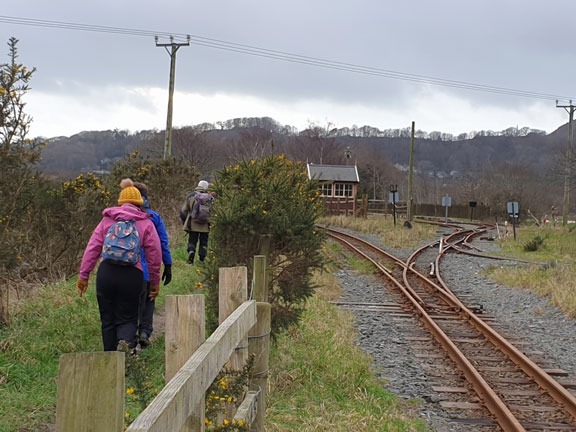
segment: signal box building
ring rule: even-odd
[[[356,198],[358,189],[359,179],[358,171],[356,166],[340,165],[325,165],[308,163],[307,167],[309,179],[320,181],[319,190],[325,202],[329,214],[335,214],[356,215]]]

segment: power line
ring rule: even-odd
[[[280,51],[263,48],[195,35],[138,29],[44,20],[0,15],[0,22],[10,24],[61,29],[68,30],[85,31],[146,37],[158,36],[164,38],[172,37],[174,41],[185,41],[200,46],[248,55],[335,70],[391,79],[483,92],[544,100],[551,100],[568,101],[576,98],[553,94],[528,91],[503,87],[479,84],[463,81],[445,79],[366,66]]]

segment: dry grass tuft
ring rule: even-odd
[[[394,227],[393,220],[381,217],[369,218],[368,219],[342,216],[332,216],[319,219],[319,223],[336,228],[344,228],[353,230],[364,233],[381,235],[381,241],[393,248],[411,248],[419,246],[424,242],[435,238],[437,228],[431,225],[415,223],[412,229],[404,228],[402,220],[396,222],[398,226]]]
[[[527,267],[505,268],[499,268],[490,272],[490,276],[499,283],[514,288],[530,290],[540,295],[549,297],[550,303],[562,309],[568,317],[572,318],[576,317],[576,269],[572,266],[559,266],[550,268],[546,268],[541,266],[529,266]]]
[[[547,264],[515,267],[501,267],[489,271],[489,275],[498,282],[509,287],[530,290],[538,294],[550,298],[550,303],[562,309],[568,317],[572,318],[576,317],[576,247],[575,234],[565,228],[549,228],[527,227],[518,230],[518,242],[510,237],[501,242],[503,255],[514,256],[527,260],[534,261],[547,262]],[[537,251],[525,251],[522,247],[525,241],[539,236],[546,236],[546,244]]]

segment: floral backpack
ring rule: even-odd
[[[102,248],[102,259],[121,265],[134,265],[138,263],[140,256],[140,236],[136,227],[134,220],[128,220],[118,219],[108,230]]]

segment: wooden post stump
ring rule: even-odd
[[[75,353],[62,355],[60,359],[57,386],[56,431],[61,432],[120,432],[124,431],[125,399],[125,353],[115,351],[113,352]]]
[[[241,305],[248,298],[247,277],[247,269],[244,265],[239,267],[219,268],[219,323],[221,323]],[[247,361],[248,355],[248,340],[246,335],[240,343],[234,354],[230,358],[230,367],[237,370],[241,370]]]
[[[170,381],[198,348],[205,342],[205,295],[171,295],[166,297],[166,340],[165,344],[166,372],[166,382]],[[192,411],[188,419],[179,431],[183,432],[203,432],[205,428],[205,402],[202,398],[196,409]]]

